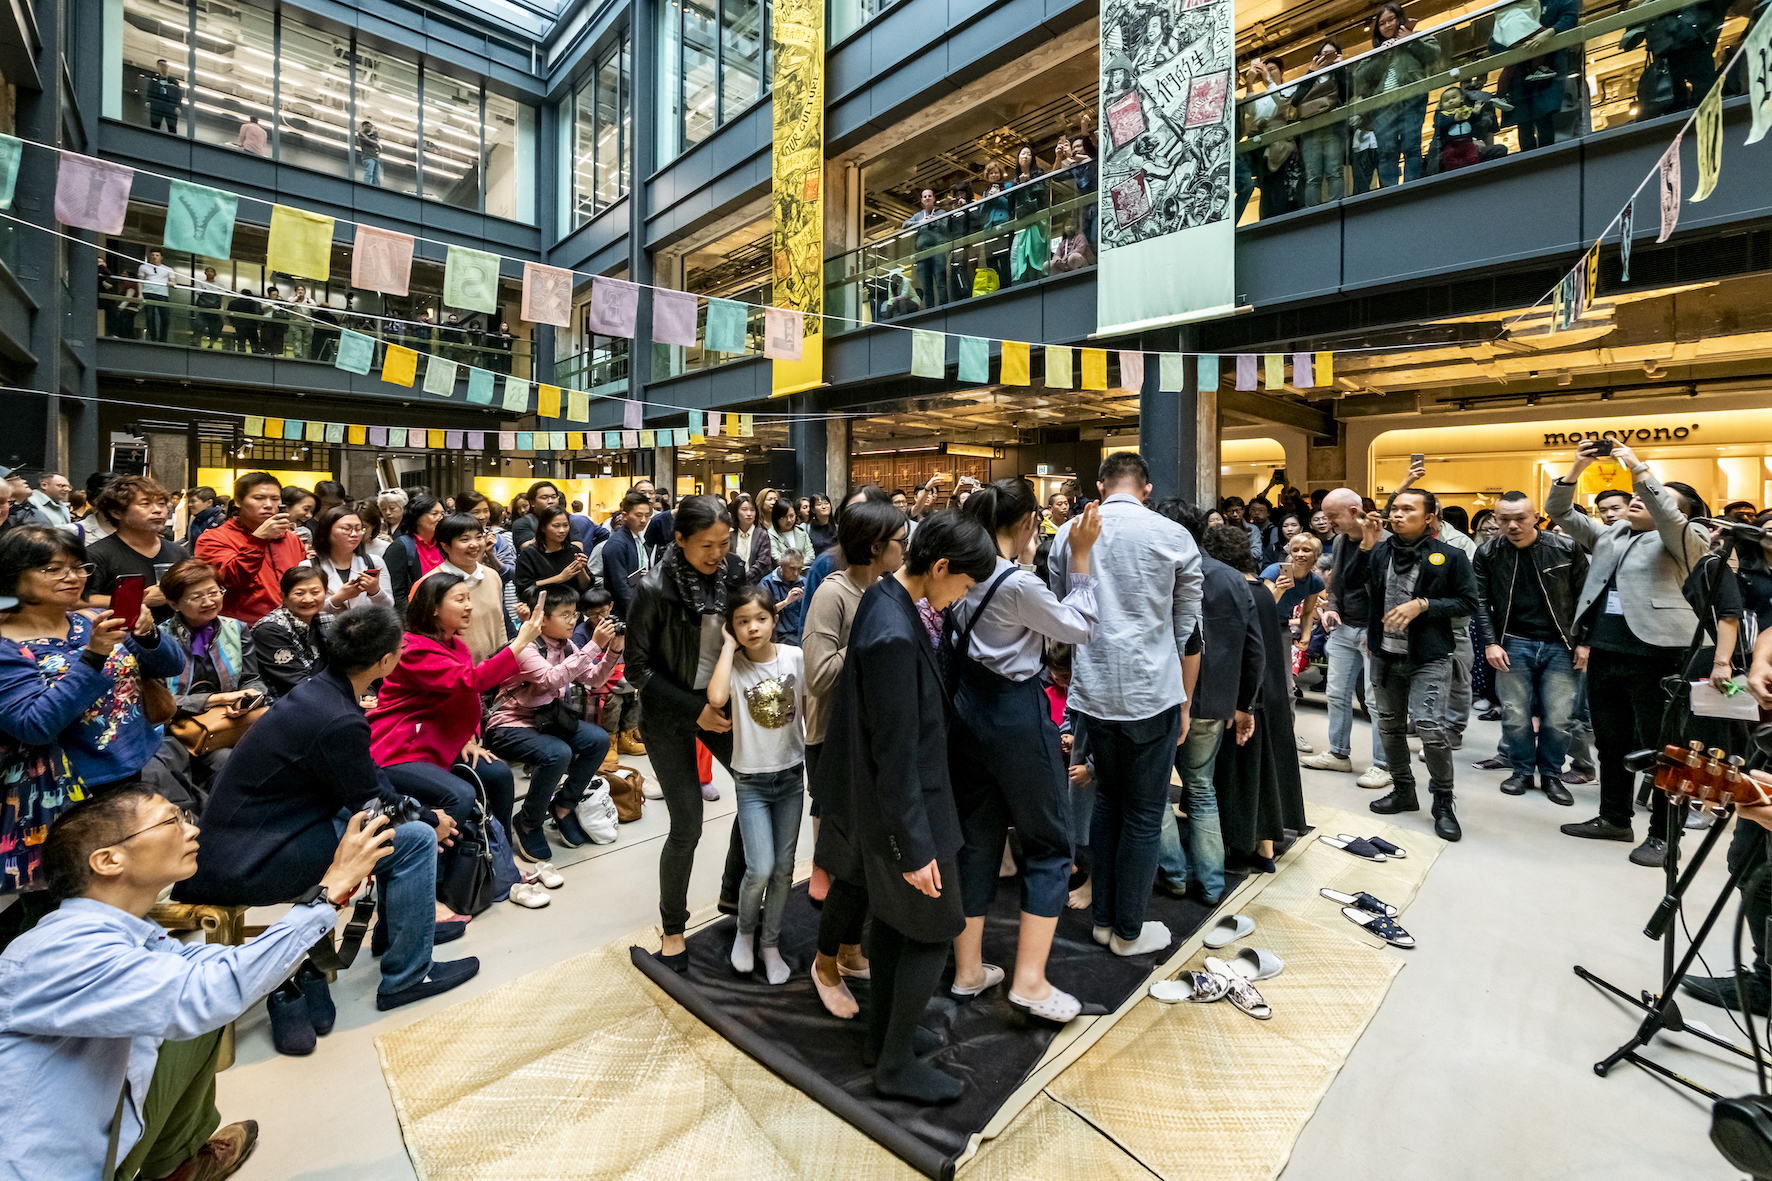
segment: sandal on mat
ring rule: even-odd
[[[1378,837],[1366,838],[1366,842],[1379,852],[1393,859],[1405,859],[1408,855],[1406,850],[1390,842]],[[1341,833],[1340,839],[1346,841],[1353,841],[1360,838]]]
[[[1204,945],[1209,948],[1218,949],[1245,937],[1254,931],[1255,927],[1254,921],[1243,914],[1226,915],[1217,921],[1204,938]]]
[[[1407,949],[1413,948],[1416,944],[1414,938],[1391,918],[1356,909],[1350,906],[1343,906],[1342,913],[1351,921],[1383,939],[1392,946]]]
[[[1227,980],[1228,986],[1226,995],[1239,1010],[1259,1020],[1269,1020],[1273,1011],[1250,980],[1236,972],[1223,962],[1213,957],[1208,957],[1204,962],[1209,973]]]
[[[1333,838],[1326,836],[1319,838],[1320,842],[1329,847],[1341,850],[1366,860],[1376,862],[1384,862],[1388,857],[1367,840],[1344,835]]]
[[[1197,1003],[1209,1003],[1224,997],[1228,991],[1231,983],[1229,978],[1205,971],[1184,971],[1174,980],[1157,981],[1150,986],[1149,993],[1152,998],[1164,1003],[1190,1002]]]
[[[1320,895],[1339,904],[1351,906],[1357,909],[1389,918],[1395,918],[1399,913],[1398,908],[1364,892],[1348,894],[1325,888],[1319,890]]]
[[[1064,1025],[1081,1013],[1083,1006],[1078,999],[1063,991],[1053,987],[1048,997],[1039,1001],[1031,1001],[1021,998],[1011,988],[1007,992],[1007,999],[1011,1006],[1025,1016],[1037,1018],[1055,1025]]]
[[[1284,968],[1284,962],[1269,950],[1244,947],[1227,965],[1230,971],[1250,981],[1264,980],[1277,976]]]

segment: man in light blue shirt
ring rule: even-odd
[[[260,936],[244,946],[183,945],[145,917],[164,889],[196,872],[198,830],[173,804],[144,787],[132,786],[75,805],[52,826],[43,854],[50,887],[63,903],[0,954],[0,1079],[0,1177],[7,1181],[110,1181],[111,1177],[227,1176],[246,1158],[257,1136],[251,1120],[221,1128],[214,1104],[215,1060],[221,1029],[281,983],[336,922],[337,907],[389,851],[393,832],[381,817],[365,832],[361,817],[354,818],[321,884]]]
[[[1164,924],[1143,919],[1158,866],[1160,828],[1178,743],[1187,731],[1187,698],[1181,661],[1201,611],[1202,565],[1199,553],[1188,531],[1144,506],[1151,489],[1148,465],[1137,453],[1119,452],[1104,460],[1099,473],[1102,531],[1093,551],[1099,624],[1092,640],[1075,648],[1068,704],[1095,771],[1097,790],[1089,841],[1093,860],[1092,909],[1095,940],[1122,956],[1147,954],[1167,947],[1172,936]],[[1069,536],[1074,520],[1057,533],[1047,562],[1054,593],[1064,594],[1069,566]]]

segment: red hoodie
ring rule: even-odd
[[[481,731],[481,695],[521,672],[518,660],[507,646],[476,666],[467,645],[458,637],[443,641],[408,632],[404,656],[380,689],[376,710],[370,715],[373,760],[384,767],[407,762],[427,762],[447,770],[456,762],[464,745]]]
[[[292,531],[275,540],[260,539],[243,529],[235,517],[218,526],[207,530],[197,540],[194,557],[217,568],[219,582],[226,594],[222,614],[248,625],[255,623],[282,603],[280,578],[288,570],[307,563],[306,550],[300,537]]]

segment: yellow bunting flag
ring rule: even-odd
[[[568,445],[567,449],[577,451],[585,448],[585,433],[581,431],[572,431],[567,433]]]
[[[350,425],[347,430],[347,441],[353,445],[364,445],[367,441],[367,427],[360,425]]]
[[[561,405],[561,392],[560,387],[543,384],[538,386],[537,414],[542,417],[555,418],[560,417]]]
[[[323,282],[329,279],[334,219],[281,205],[273,205],[269,230],[266,268],[270,271],[278,271]]]
[[[387,348],[382,371],[382,381],[409,387],[414,383],[418,354],[414,350],[403,346],[390,344]]]
[[[754,415],[749,413],[739,414],[739,426],[738,433],[740,437],[754,437]]]
[[[264,437],[276,439],[282,439],[284,428],[284,420],[280,418],[264,418],[265,433]]]
[[[441,429],[429,429],[427,433],[428,437],[428,447],[435,449],[441,449],[445,447],[445,431]]]
[[[1001,347],[1000,384],[1026,386],[1031,385],[1030,368],[1031,346],[1026,342],[1003,341]]]
[[[1266,353],[1264,357],[1264,367],[1265,371],[1264,380],[1266,388],[1270,390],[1276,390],[1284,386],[1284,366],[1283,355],[1278,353]]]
[[[1320,351],[1315,354],[1313,367],[1316,386],[1325,387],[1332,384],[1333,376],[1332,352]]]
[[[1065,347],[1046,345],[1043,349],[1044,361],[1044,372],[1043,383],[1046,388],[1074,389],[1072,349]]]
[[[1689,200],[1694,203],[1706,200],[1716,188],[1722,163],[1722,106],[1724,81],[1719,78],[1698,106],[1695,120],[1697,133],[1696,159],[1699,171],[1698,183]],[[1763,71],[1762,64],[1757,67]]]
[[[1081,350],[1081,390],[1107,390],[1107,354],[1105,350],[1085,348]]]

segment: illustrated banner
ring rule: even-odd
[[[1101,15],[1101,110],[1098,205],[1092,213],[1099,239],[1098,334],[1104,335],[1204,319],[1230,313],[1234,306],[1233,128],[1234,12],[1233,0],[1104,0]]]
[[[822,330],[824,239],[822,176],[824,152],[824,0],[777,0],[770,14],[776,77],[773,82],[772,305],[801,312],[802,346],[795,351],[772,342],[765,354],[793,358],[774,360],[771,395],[781,396],[822,385]]]

